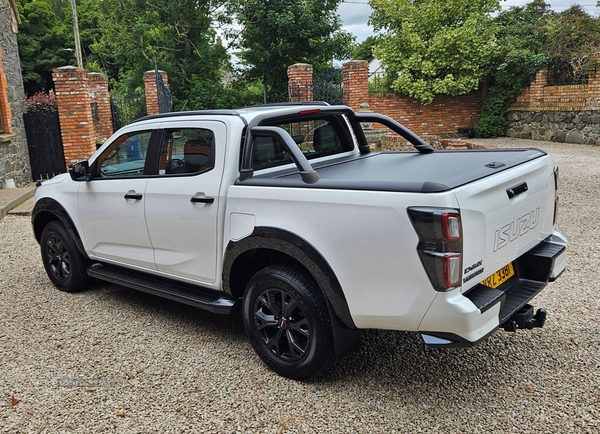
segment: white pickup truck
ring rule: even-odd
[[[539,149],[506,149],[438,151],[398,123],[383,115],[355,113],[347,107],[309,103],[271,105],[239,109],[170,113],[146,117],[119,130],[88,161],[74,164],[67,173],[38,184],[32,225],[49,279],[62,291],[77,291],[98,279],[141,290],[219,313],[241,312],[250,343],[264,362],[278,374],[297,379],[312,376],[333,360],[353,350],[360,341],[360,329],[387,329],[419,332],[427,346],[472,346],[500,327],[511,331],[543,326],[545,310],[535,312],[529,301],[566,269],[566,239],[555,230],[558,171],[549,155]],[[414,145],[415,151],[371,152],[362,128],[363,123],[378,123]]]

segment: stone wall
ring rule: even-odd
[[[6,131],[0,135],[0,179],[13,179],[18,187],[31,181],[31,175],[29,159],[23,116],[25,109],[25,99],[16,34],[16,26],[8,0],[0,0],[0,98]]]
[[[600,111],[595,111],[513,111],[508,113],[509,128],[506,133],[509,137],[581,144],[600,145]]]
[[[509,107],[508,119],[509,127],[506,134],[510,137],[594,145],[600,145],[600,71],[589,77],[588,84],[566,85],[549,85],[547,81],[548,73],[546,69],[538,72],[534,81],[518,97]]]

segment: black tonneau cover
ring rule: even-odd
[[[444,192],[486,177],[545,155],[544,151],[533,149],[496,149],[455,151],[438,151],[428,154],[423,154],[416,152],[387,152],[348,156],[320,163],[314,162],[313,166],[319,176],[319,180],[313,184],[304,183],[296,167],[262,173],[256,172],[252,177],[243,181],[237,180],[236,185],[329,189],[361,190],[428,193]]]

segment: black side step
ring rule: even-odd
[[[95,263],[88,269],[88,273],[91,277],[145,292],[207,310],[214,313],[223,314],[231,314],[236,306],[236,300],[226,296],[222,293],[206,289],[196,286],[170,281],[154,276],[149,276],[140,274],[127,270]]]

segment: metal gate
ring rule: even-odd
[[[326,70],[313,80],[312,85],[309,82],[305,83],[290,83],[288,86],[290,100],[295,101],[324,101],[332,105],[343,104],[342,77],[342,70],[334,67]]]
[[[315,101],[324,101],[332,105],[343,104],[342,79],[342,69],[333,67],[320,74],[313,82],[313,96]]]
[[[159,113],[166,113],[172,111],[172,103],[170,87],[167,85],[165,85],[162,76],[155,63],[156,88],[157,86],[158,101]]]
[[[111,102],[112,116],[113,130],[116,131],[122,127],[131,123],[137,119],[146,115],[147,114],[145,97],[143,93],[139,94],[134,93],[126,95],[115,93],[111,93]]]
[[[49,179],[57,174],[66,172],[66,168],[58,112],[36,112],[24,114],[24,121],[31,168],[32,178],[35,181],[43,179]]]

